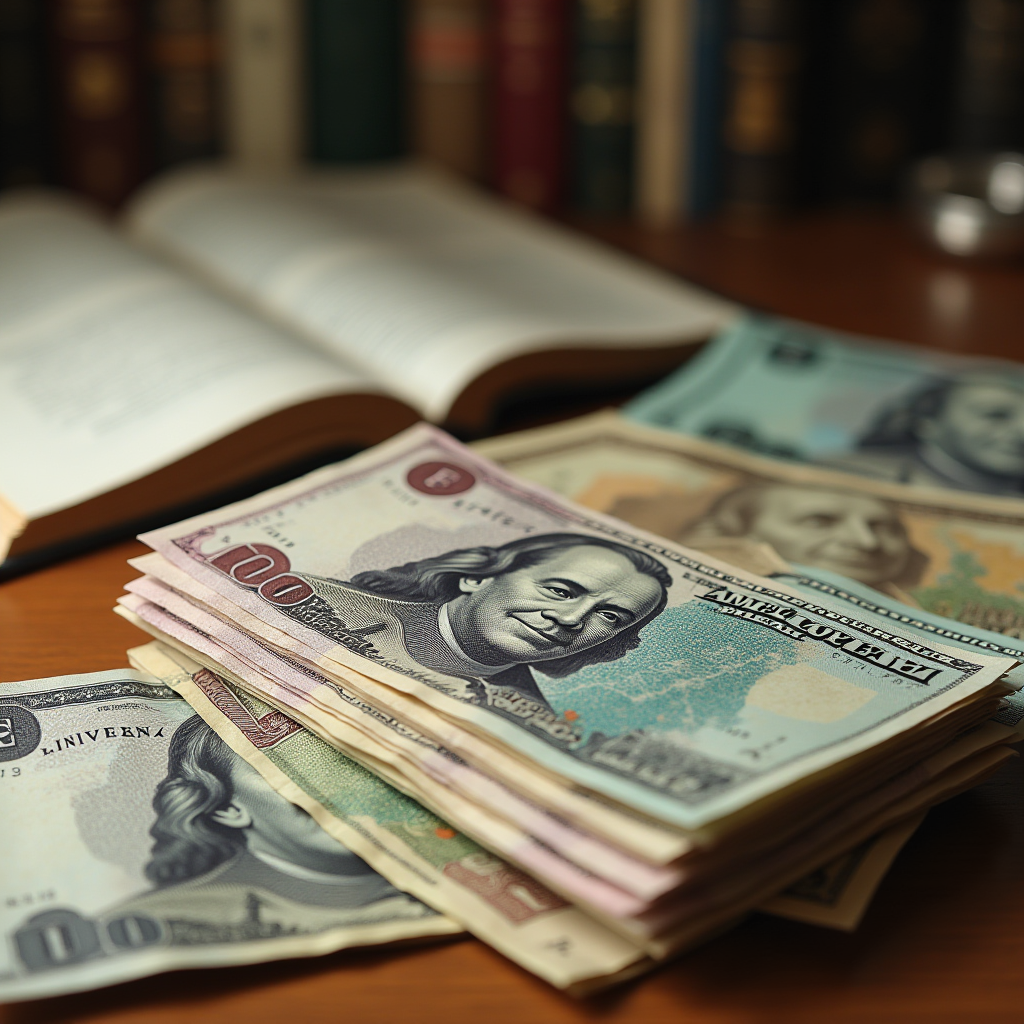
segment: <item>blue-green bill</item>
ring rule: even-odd
[[[904,345],[862,340],[799,323],[750,316],[724,332],[685,367],[632,402],[625,410],[630,419],[740,447],[759,454],[841,469],[882,480],[1002,495],[1024,494],[1024,366],[992,359],[955,356]]]
[[[677,827],[699,828],[900,735],[986,691],[1014,662],[978,652],[965,653],[846,615],[846,606],[807,595],[658,538],[518,480],[436,429],[421,425],[362,455],[236,505],[145,535],[151,547],[204,586],[207,606],[228,619],[237,614],[258,620],[275,648],[317,664],[326,676],[355,672],[379,682],[375,693],[386,708],[390,689],[411,695],[571,781]],[[308,699],[318,701],[317,683],[309,681]]]

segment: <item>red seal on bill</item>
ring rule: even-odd
[[[426,462],[415,467],[407,474],[407,483],[414,489],[424,494],[435,496],[448,496],[465,492],[474,486],[476,479],[473,473],[461,466],[446,462]]]

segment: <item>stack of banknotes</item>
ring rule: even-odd
[[[131,652],[133,663],[181,692],[229,745],[258,769],[248,699],[278,711],[443,819],[455,836],[468,838],[539,883],[529,900],[564,912],[536,915],[537,939],[463,906],[464,892],[430,902],[530,969],[563,988],[635,972],[721,930],[819,865],[990,773],[1008,757],[1014,728],[991,720],[1004,712],[1016,659],[983,643],[953,645],[801,579],[769,578],[735,562],[772,556],[761,548],[726,561],[604,515],[508,472],[434,428],[419,426],[360,456],[235,505],[143,536],[153,552],[132,563],[145,575],[129,584],[118,610],[164,645]],[[341,834],[321,810],[340,797],[311,765],[299,761],[263,776]],[[368,846],[343,840],[390,878]],[[404,888],[425,900],[429,894],[410,879]]]
[[[24,843],[4,850],[26,902],[0,909],[10,951],[0,963],[0,997],[21,998],[101,984],[172,967],[246,962],[469,932],[552,984],[579,994],[642,972],[760,910],[852,928],[889,863],[929,807],[984,780],[1012,756],[1024,716],[1024,643],[998,591],[1008,549],[1024,544],[1024,504],[1010,491],[878,473],[838,450],[814,456],[821,402],[791,402],[789,420],[770,408],[757,423],[755,358],[746,396],[719,398],[732,419],[699,424],[699,403],[678,396],[712,394],[724,359],[762,347],[770,372],[801,381],[843,360],[787,327],[750,322],[709,348],[699,363],[628,408],[467,447],[423,424],[370,451],[244,501],[153,532],[116,611],[154,639],[128,652],[133,670],[18,684],[0,698],[0,771],[24,777],[8,815],[82,880],[80,906],[54,908]]]

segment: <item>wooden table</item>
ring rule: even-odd
[[[712,1022],[934,1022],[1024,1021],[1024,782],[1019,760],[978,789],[934,810],[895,863],[858,933],[846,935],[759,916],[658,972],[604,996],[579,1003],[566,999],[474,940],[388,952],[346,952],[319,959],[223,970],[179,972],[92,993],[0,1008],[0,1024],[58,1021],[122,1022],[295,1021],[369,1022],[531,1024],[561,1021]],[[843,328],[964,351],[1023,357],[1024,267],[970,267],[943,260],[920,248],[890,218],[853,214],[810,216],[740,238],[713,224],[660,233],[617,224],[588,225],[588,230],[694,280],[762,308]],[[117,667],[142,636],[109,611],[123,583],[134,575],[124,561],[143,548],[132,541],[0,585],[0,679],[12,680]]]

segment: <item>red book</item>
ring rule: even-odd
[[[492,130],[492,172],[495,188],[507,197],[535,209],[550,210],[558,205],[562,196],[566,126],[567,59],[570,10],[568,0],[494,0],[494,38]]]
[[[51,0],[50,27],[56,79],[55,96],[62,180],[66,185],[108,207],[117,206],[142,179],[146,166],[144,139],[144,90],[142,5],[134,0]]]

